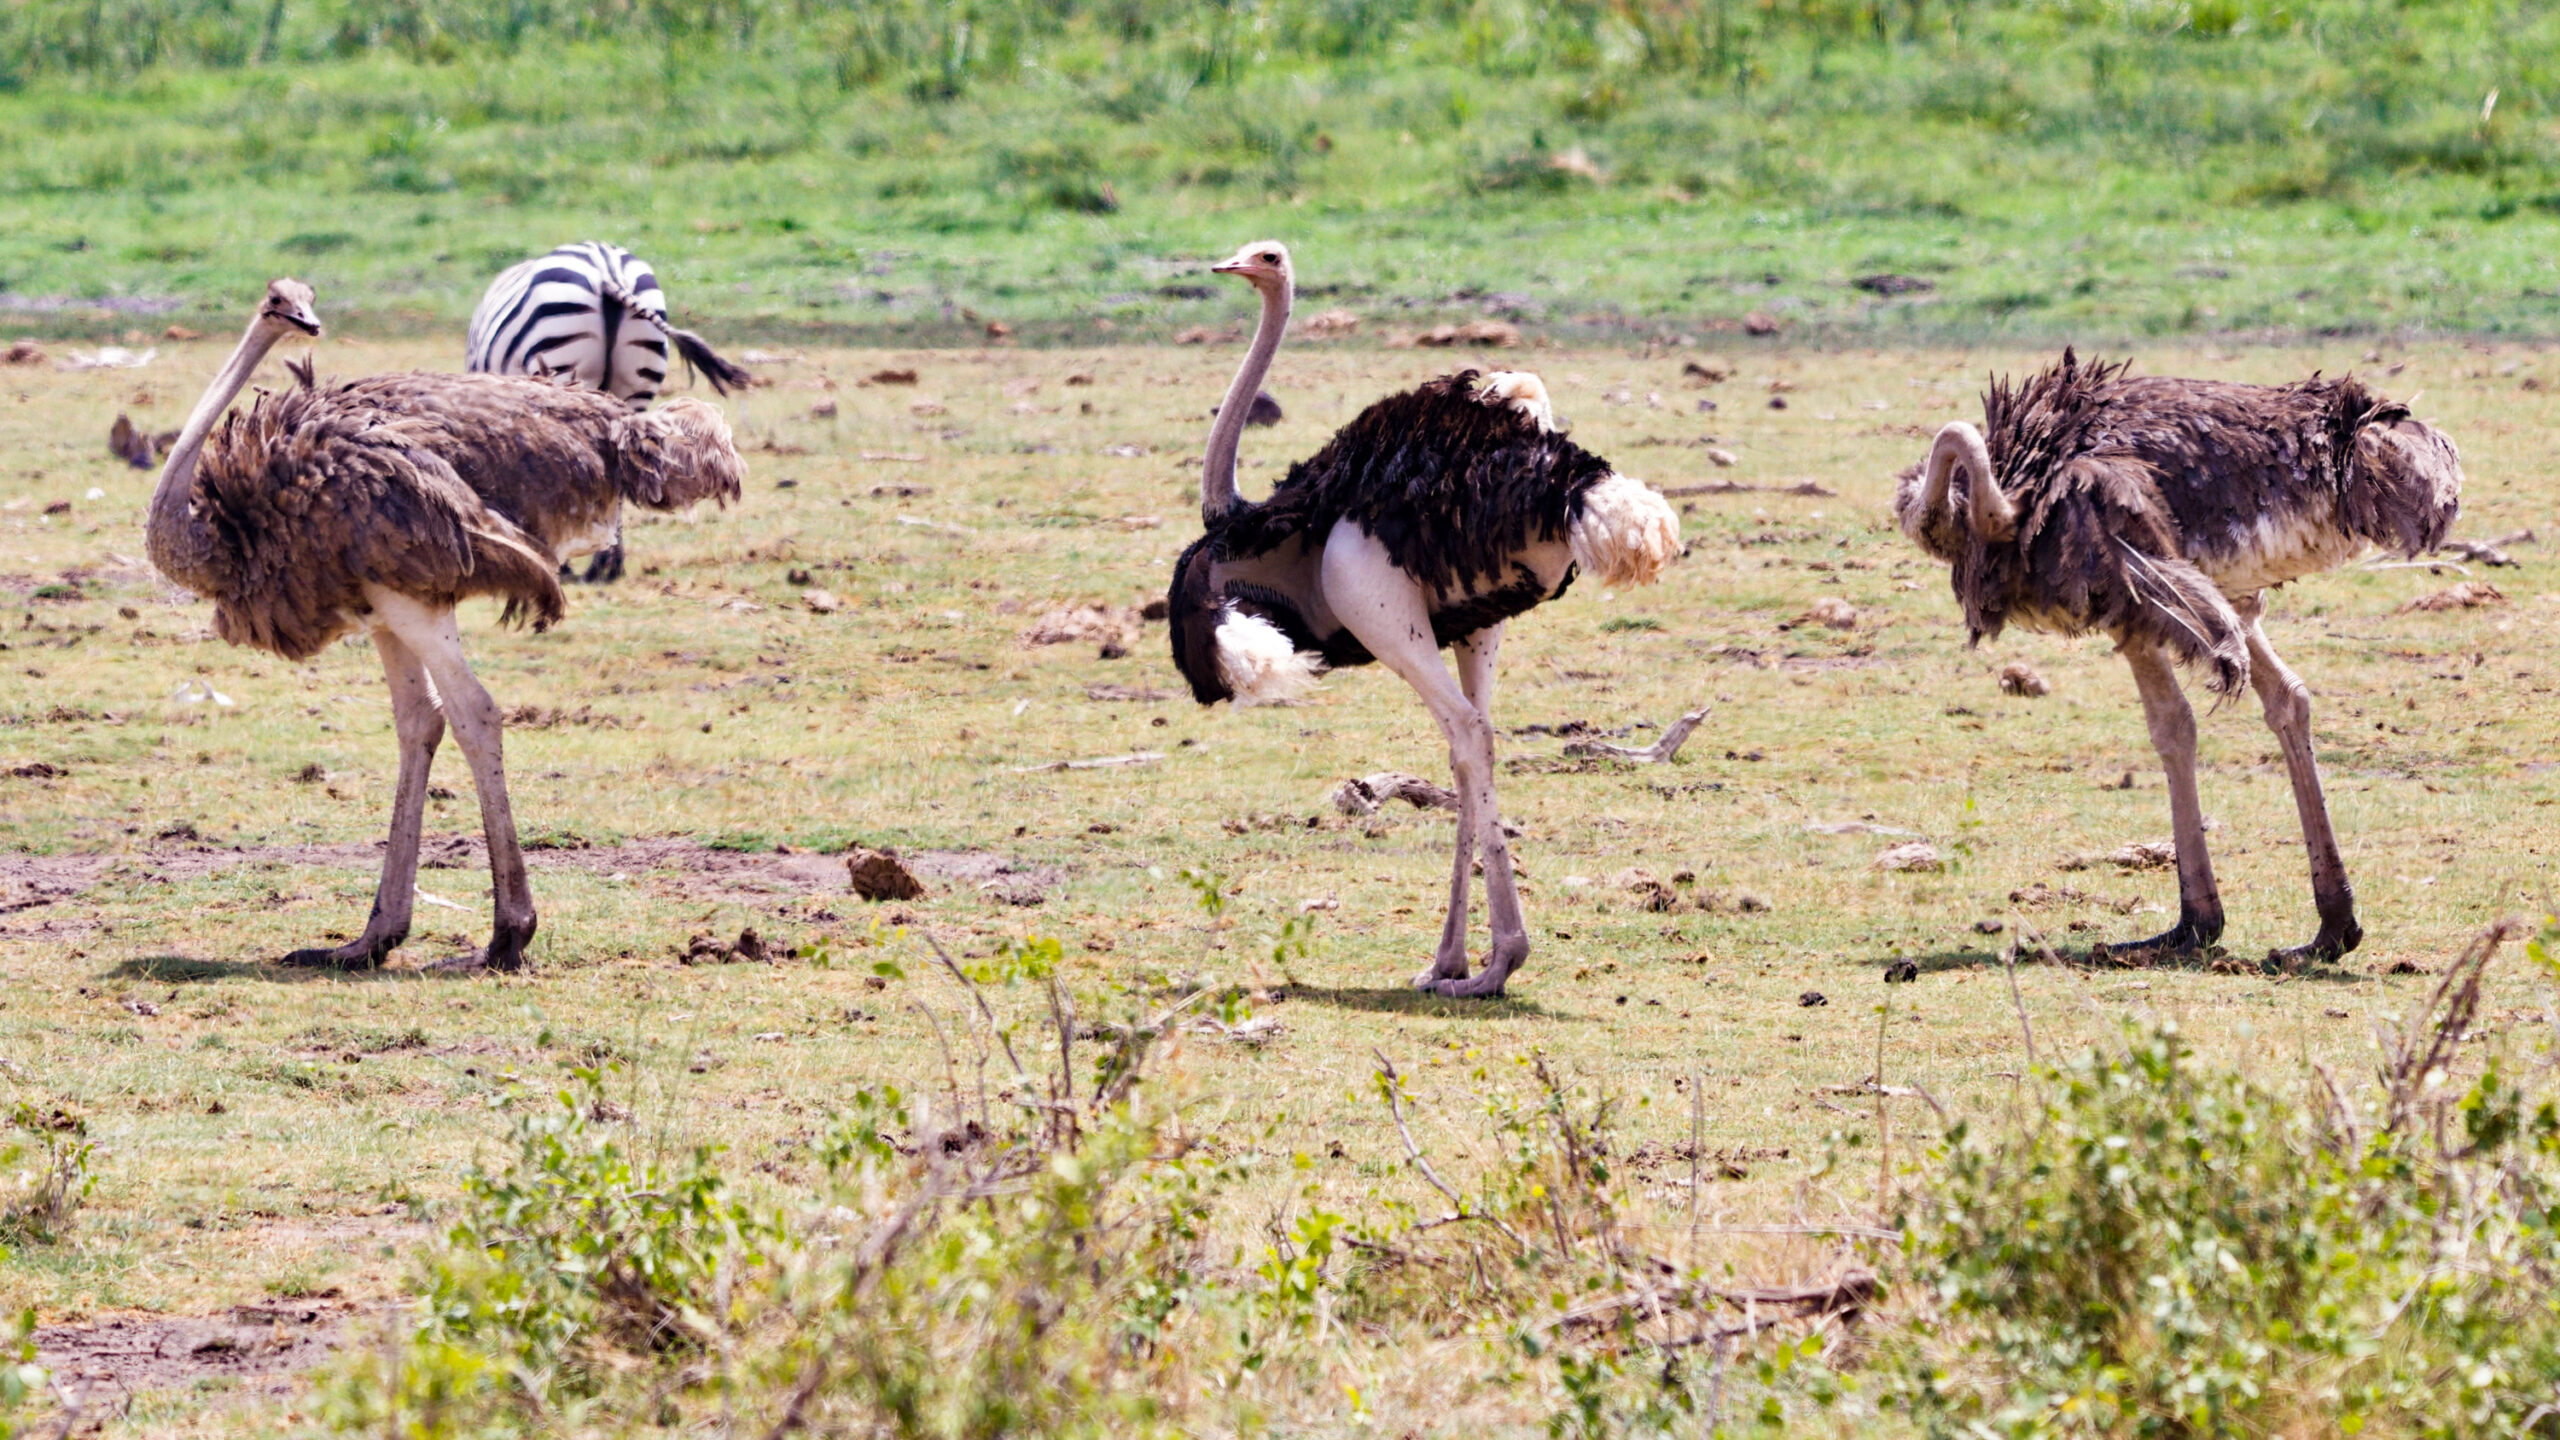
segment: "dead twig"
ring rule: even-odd
[[[919,935],[949,972],[968,990],[978,1010],[1006,1053],[1018,1078],[1027,1085],[1029,1081],[1028,1072],[1013,1050],[1009,1037],[1000,1025],[978,984],[957,965],[933,936],[920,930]]]
[[[1651,744],[1643,747],[1633,747],[1595,740],[1582,740],[1567,744],[1562,752],[1567,756],[1609,758],[1644,764],[1669,763],[1713,707],[1705,707],[1682,715]]]
[[[1528,1244],[1500,1218],[1472,1211],[1458,1194],[1440,1178],[1420,1150],[1411,1133],[1402,1109],[1401,1077],[1384,1051],[1372,1048],[1378,1064],[1377,1082],[1410,1163],[1432,1188],[1443,1196],[1452,1208],[1447,1220],[1479,1221],[1491,1226],[1518,1248],[1525,1250]]]
[[[1035,765],[1010,767],[1012,773],[1050,773],[1066,771],[1114,768],[1151,764],[1168,758],[1165,752],[1135,752],[1127,754],[1086,759],[1060,760]]]

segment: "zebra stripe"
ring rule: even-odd
[[[506,374],[565,374],[584,387],[605,391],[640,409],[652,402],[666,379],[668,327],[663,293],[651,268],[621,246],[582,241],[517,264],[495,279],[474,312],[468,331],[466,365],[470,371]]]

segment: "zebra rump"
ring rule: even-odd
[[[561,376],[644,409],[665,385],[671,344],[690,369],[704,374],[721,394],[747,383],[746,372],[716,354],[698,335],[669,326],[663,293],[651,268],[626,249],[598,242],[579,242],[520,263],[494,280],[474,313],[468,330],[466,368],[474,372]]]

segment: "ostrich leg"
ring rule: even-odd
[[[1496,997],[1529,950],[1498,825],[1485,824],[1494,809],[1491,725],[1440,660],[1423,586],[1395,566],[1381,543],[1349,523],[1338,525],[1328,539],[1322,559],[1321,582],[1328,607],[1377,659],[1408,682],[1429,708],[1448,741],[1459,806],[1449,911],[1433,965],[1415,979],[1416,987],[1456,997]],[[1464,948],[1470,868],[1480,846],[1485,857],[1494,933],[1485,968],[1469,978]]]
[[[2197,734],[2194,717],[2168,658],[2151,645],[2133,642],[2122,650],[2136,678],[2152,740],[2163,762],[2170,795],[2181,905],[2178,925],[2163,934],[2128,945],[2107,947],[2111,957],[2138,962],[2162,955],[2187,953],[2217,941],[2224,924],[2224,914],[2207,849],[2196,775]]]
[[[362,935],[336,948],[311,948],[294,951],[280,962],[287,965],[335,968],[373,968],[407,939],[412,919],[423,810],[433,757],[445,728],[434,691],[418,658],[390,631],[377,628],[372,633],[392,699],[400,762],[382,872],[373,906]]]
[[[464,655],[452,610],[369,585],[365,593],[378,618],[419,658],[443,702],[443,712],[471,768],[480,801],[493,884],[495,916],[491,938],[485,950],[471,959],[492,969],[511,971],[522,968],[524,948],[536,931],[537,918],[514,823],[503,770],[502,718],[495,702],[473,674]]]
[[[2314,940],[2305,945],[2269,951],[2269,963],[2289,969],[2308,962],[2332,961],[2357,948],[2363,934],[2354,914],[2354,898],[2328,812],[2312,746],[2310,691],[2271,648],[2261,628],[2263,604],[2256,596],[2236,607],[2246,623],[2252,682],[2259,694],[2267,723],[2278,738],[2285,758],[2309,858],[2315,904],[2321,923]]]
[[[1490,742],[1496,662],[1505,627],[1500,623],[1462,639],[1453,647],[1461,688],[1488,728],[1485,799],[1478,821],[1477,852],[1483,859],[1494,946],[1500,952],[1507,936],[1517,939],[1517,955],[1512,962],[1514,967],[1526,955],[1527,944],[1507,838],[1494,796]]]

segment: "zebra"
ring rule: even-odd
[[[670,342],[689,370],[701,372],[721,395],[749,383],[749,373],[718,355],[701,336],[669,326],[663,293],[650,266],[621,246],[591,241],[565,245],[507,269],[492,282],[472,315],[466,341],[466,369],[475,372],[558,376],[625,400],[635,411],[647,408],[666,381]],[[624,569],[618,508],[610,532],[594,537],[595,554],[583,579],[595,584],[620,578]]]

